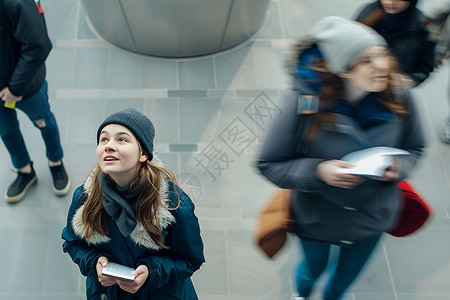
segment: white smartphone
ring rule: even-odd
[[[109,262],[107,266],[102,270],[102,275],[111,277],[122,280],[129,281],[134,281],[135,277],[132,273],[135,269],[117,263]]]

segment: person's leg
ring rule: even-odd
[[[323,299],[326,300],[341,300],[344,293],[360,272],[367,261],[373,252],[381,236],[379,235],[361,240],[357,241],[350,247],[341,247],[338,262],[335,268],[332,272],[325,288]]]
[[[33,123],[41,132],[42,137],[46,146],[46,155],[49,161],[49,165],[53,180],[53,189],[55,193],[60,196],[67,194],[70,188],[70,180],[62,163],[63,153],[57,123],[53,113],[51,112],[48,100],[47,83],[45,80],[39,91],[32,96],[24,100],[17,102],[16,106],[25,112],[25,113]]]
[[[441,134],[441,140],[445,143],[450,144],[450,82],[447,88],[447,93],[448,109],[449,111],[446,119],[443,126]],[[450,66],[448,66],[449,71],[450,70]]]
[[[39,91],[32,96],[21,101],[17,102],[16,106],[23,111],[30,119],[33,122],[34,126],[40,130],[46,147],[46,155],[49,161],[57,163],[63,158],[63,152],[60,141],[60,136],[56,120],[50,109],[50,106],[48,100],[47,87],[47,83],[45,80]]]
[[[28,152],[19,126],[19,122],[17,118],[17,113],[15,109],[6,108],[0,105],[0,133],[2,140],[10,155],[13,166],[17,169],[21,169],[27,166],[30,162],[30,157]]]
[[[321,243],[309,241],[302,239],[300,240],[304,255],[304,259],[299,263],[296,274],[296,278],[297,288],[299,293],[299,297],[308,297],[311,293],[315,283],[322,272],[323,272],[327,265],[330,247],[330,245],[325,243]]]
[[[37,178],[32,165],[22,134],[21,134],[16,110],[0,106],[0,133],[2,140],[10,155],[14,167],[18,170],[16,179],[10,184],[4,194],[5,200],[9,203],[14,203],[19,201],[24,197],[30,186],[34,184],[37,180]]]
[[[445,122],[442,129],[441,138],[442,142],[447,143],[445,144],[450,144],[450,114],[445,121]]]

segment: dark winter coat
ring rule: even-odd
[[[4,5],[0,4],[0,8],[6,17],[0,24],[0,90],[8,86],[11,93],[16,96],[21,96],[25,99],[37,92],[44,82],[46,74],[45,65],[45,61],[52,48],[52,45],[48,36],[43,13],[39,12],[34,0],[0,0]]]
[[[412,78],[417,85],[423,82],[433,70],[435,62],[434,55],[435,42],[429,40],[427,31],[425,25],[425,17],[422,12],[415,7],[414,2],[407,10],[398,14],[387,14],[377,23],[372,28],[384,37],[399,62],[401,70]],[[378,1],[365,6],[356,19],[359,21],[365,20],[376,8],[381,8],[381,3]]]
[[[421,125],[413,102],[409,93],[404,95],[408,102],[410,113],[406,120],[390,112],[371,94],[362,100],[358,108],[352,108],[341,99],[334,108],[330,109],[336,121],[335,126],[322,124],[322,134],[309,142],[302,136],[310,115],[297,114],[298,101],[303,94],[310,95],[317,92],[320,86],[316,72],[303,71],[295,76],[295,90],[288,91],[282,96],[281,115],[273,121],[260,155],[257,161],[257,167],[263,176],[281,188],[295,190],[291,202],[291,211],[295,221],[294,230],[300,237],[342,245],[387,231],[395,224],[399,211],[399,191],[394,181],[387,182],[369,179],[352,189],[346,189],[328,185],[316,176],[316,165],[326,160],[338,159],[351,152],[375,146],[384,146],[395,147],[407,150],[411,154],[397,157],[401,163],[401,172],[399,180],[406,178],[420,156],[425,143]],[[320,53],[314,50],[312,54],[296,53],[305,64],[320,57]]]
[[[86,293],[87,299],[130,300],[142,300],[183,299],[187,300],[198,299],[190,277],[204,263],[203,246],[198,221],[194,213],[194,205],[190,199],[184,192],[177,188],[180,199],[179,208],[171,210],[161,207],[158,213],[165,244],[170,247],[169,251],[162,249],[152,240],[148,232],[138,223],[134,231],[127,238],[122,235],[112,219],[107,215],[106,220],[109,235],[105,236],[96,232],[87,240],[84,236],[84,226],[81,221],[81,214],[90,189],[90,184],[89,180],[75,190],[68,215],[67,226],[63,229],[62,237],[65,241],[62,249],[69,254],[74,262],[78,265],[81,272],[86,278]],[[96,269],[97,259],[102,256],[107,257],[109,261],[135,268],[141,265],[147,265],[149,272],[149,277],[146,282],[134,295],[120,289],[117,284],[110,287],[103,287],[98,280]],[[174,192],[175,188],[171,181],[163,182],[161,193],[162,197],[161,201],[171,207],[176,207],[178,200]]]

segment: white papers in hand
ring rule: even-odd
[[[391,166],[392,162],[392,156],[399,155],[405,155],[410,153],[405,150],[396,148],[388,147],[373,147],[362,150],[353,152],[346,155],[341,158],[341,160],[349,162],[355,165],[351,168],[344,168],[340,169],[340,173],[358,175],[372,177],[382,177],[385,170]]]

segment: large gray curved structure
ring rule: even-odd
[[[255,33],[264,22],[267,12],[270,0],[81,0],[90,22],[97,32],[106,40],[117,46],[136,53],[147,55],[163,57],[190,57],[211,54],[231,48],[245,41]]]

